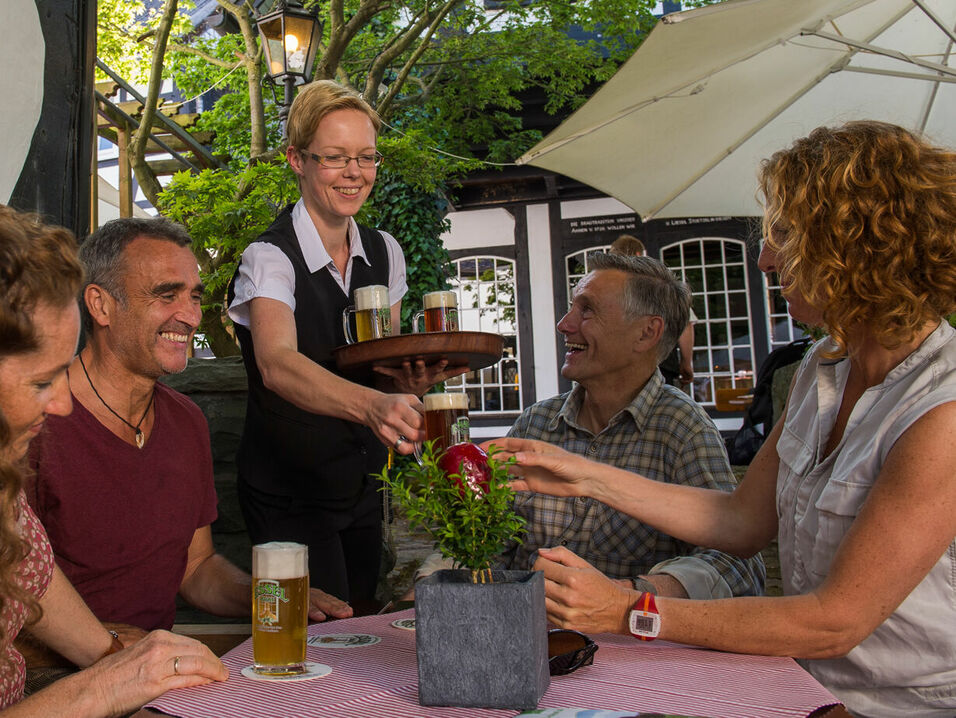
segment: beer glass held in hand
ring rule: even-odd
[[[452,445],[470,440],[470,430],[468,414],[468,396],[463,393],[427,393],[423,398],[425,413],[424,419],[426,440],[434,440],[434,449],[436,453],[443,451]]]
[[[453,291],[444,290],[427,293],[423,297],[423,310],[416,313],[413,318],[413,330],[418,333],[420,320],[424,318],[424,332],[454,332],[459,330],[457,300],[457,294]]]
[[[390,336],[392,331],[391,322],[391,310],[388,298],[388,288],[383,285],[371,285],[358,288],[354,291],[354,307],[347,307],[343,312],[343,328],[347,343],[355,343]],[[353,337],[349,320],[349,314],[355,314],[355,336]]]
[[[272,542],[253,546],[252,569],[253,591],[252,612],[254,670],[265,675],[288,675],[305,671],[305,659],[309,598],[308,547],[302,544],[287,542]]]

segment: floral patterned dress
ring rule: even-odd
[[[24,493],[21,491],[18,497],[18,523],[21,535],[32,548],[17,570],[15,578],[21,587],[38,599],[45,594],[53,575],[54,557],[46,532],[28,504]],[[11,639],[2,649],[3,654],[0,658],[0,710],[20,701],[23,695],[26,671],[24,658],[13,646],[12,641],[22,628],[27,614],[26,608],[22,603],[7,601],[0,612],[0,621],[4,628],[4,634]]]

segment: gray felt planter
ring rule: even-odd
[[[416,635],[419,677],[419,698],[421,705],[524,709],[534,708],[550,684],[543,574],[539,572],[515,571],[493,571],[494,584],[472,584],[469,570],[440,570],[415,585]]]

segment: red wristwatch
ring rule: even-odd
[[[654,639],[659,635],[661,627],[660,615],[657,609],[654,594],[649,592],[644,592],[639,597],[629,613],[629,630],[632,635],[641,640],[649,641]]]

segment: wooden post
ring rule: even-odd
[[[119,175],[118,184],[120,217],[127,218],[132,217],[133,213],[132,180],[132,173],[127,150],[129,139],[128,128],[124,125],[118,125],[117,130],[118,158],[118,169]]]

